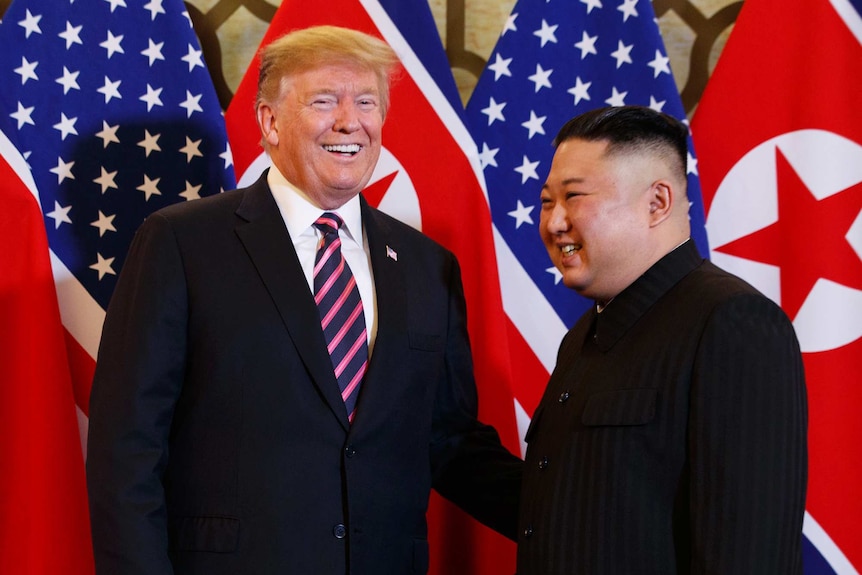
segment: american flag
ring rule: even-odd
[[[91,358],[95,358],[102,319],[134,232],[149,213],[171,203],[190,200],[234,186],[233,168],[221,110],[188,15],[181,0],[15,0],[5,13],[0,31],[0,73],[4,86],[0,98],[0,128],[29,164],[44,216],[65,328]],[[78,405],[85,414],[90,383],[78,383]]]
[[[590,303],[561,284],[561,276],[548,257],[537,228],[539,194],[554,152],[551,142],[561,126],[571,117],[597,107],[639,104],[686,119],[650,0],[521,0],[516,3],[466,109],[469,126],[479,148],[497,240],[497,253],[505,310],[514,327],[512,346],[515,366],[535,364],[537,368],[516,378],[514,392],[520,405],[521,429],[537,404],[555,360],[559,341]],[[702,254],[708,254],[695,155],[691,151],[688,163],[692,232]]]
[[[85,440],[90,386],[106,307],[135,231],[149,213],[168,204],[216,193],[235,184],[222,112],[182,0],[14,0],[0,23],[0,144],[4,229],[19,230],[15,243],[6,242],[0,264],[4,285],[15,286],[15,293],[3,290],[2,303],[6,311],[34,305],[30,312],[5,313],[0,328],[4,343],[0,355],[4,376],[0,394],[4,424],[15,433],[1,433],[0,507],[8,511],[0,527],[1,571],[25,573],[93,573],[81,441]],[[25,267],[6,264],[28,260],[54,284],[42,285],[40,273],[22,273]],[[81,436],[74,430],[76,410]]]

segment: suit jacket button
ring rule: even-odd
[[[533,529],[532,525],[529,525],[524,529],[523,534],[524,538],[530,538],[533,534]]]
[[[558,400],[560,404],[564,403],[569,399],[570,395],[568,391],[564,391],[560,396]]]
[[[345,539],[347,532],[345,526],[342,524],[336,524],[333,528],[333,535],[338,539]]]
[[[356,450],[352,445],[348,445],[345,449],[345,453],[346,457],[351,458],[356,454]]]
[[[549,464],[549,459],[547,456],[543,456],[538,462],[538,466],[540,470],[543,470],[547,468]]]

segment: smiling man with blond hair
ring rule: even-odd
[[[97,572],[101,575],[384,575],[425,574],[429,563],[425,513],[432,487],[490,526],[514,538],[522,462],[503,448],[494,429],[477,422],[477,402],[459,266],[453,254],[412,228],[368,205],[362,195],[380,155],[382,129],[389,103],[389,81],[398,59],[383,41],[352,30],[320,26],[292,32],[263,49],[256,111],[263,143],[274,164],[252,186],[155,212],[139,229],[108,310],[91,397],[88,480]]]

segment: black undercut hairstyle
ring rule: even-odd
[[[665,156],[670,160],[682,181],[686,182],[688,127],[672,116],[641,106],[615,106],[595,109],[575,117],[568,121],[559,131],[553,142],[555,148],[569,139],[579,139],[587,141],[608,141],[607,154],[638,152],[650,152]]]

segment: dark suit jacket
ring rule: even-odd
[[[563,339],[557,363],[527,435],[528,446],[523,484],[518,562],[518,575],[672,575],[676,574],[789,575],[801,573],[801,528],[805,502],[807,405],[802,362],[792,325],[779,307],[746,283],[701,259],[691,240],[656,263],[650,270],[610,302],[601,314],[590,310]]]
[[[425,514],[431,485],[489,525],[515,537],[521,462],[502,448],[495,431],[476,422],[477,403],[459,268],[453,255],[423,235],[361,202],[378,301],[378,333],[352,427],[348,422],[321,331],[318,311],[264,176],[251,187],[168,208],[150,216],[138,231],[107,313],[91,399],[87,471],[97,572],[101,575],[216,574],[342,575],[426,573],[428,560]],[[387,258],[387,246],[398,255]]]

